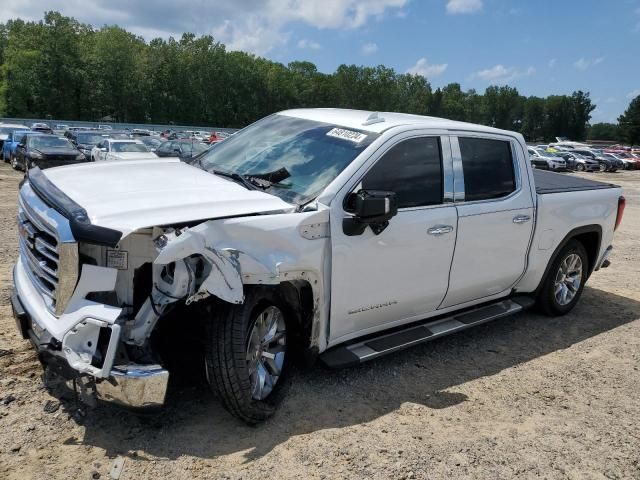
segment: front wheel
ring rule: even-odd
[[[571,240],[560,252],[552,264],[541,288],[538,295],[537,303],[542,312],[550,316],[558,316],[566,314],[574,308],[582,294],[588,273],[588,257],[584,246],[578,240]]]
[[[17,160],[16,156],[13,154],[11,154],[10,157],[10,163],[11,167],[15,170],[20,170]]]
[[[585,166],[582,164],[578,164],[575,166],[575,170],[581,172],[585,171]]]
[[[212,389],[220,398],[225,408],[233,415],[249,424],[257,424],[272,416],[283,396],[284,377],[288,367],[289,356],[287,350],[287,321],[284,308],[276,292],[267,288],[256,288],[248,291],[243,305],[217,304],[220,315],[211,321],[207,340],[206,361],[207,378]]]
[[[605,165],[604,164],[600,164],[599,167],[599,171],[601,172],[605,172],[607,169]]]

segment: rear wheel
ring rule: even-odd
[[[573,309],[582,294],[588,273],[588,257],[584,246],[578,240],[571,240],[560,252],[552,264],[548,272],[538,296],[537,303],[539,308],[546,314],[552,316],[564,315]]]
[[[207,342],[206,363],[207,377],[211,387],[221,400],[225,408],[233,415],[249,424],[256,424],[269,418],[274,414],[277,406],[284,396],[284,378],[287,372],[289,357],[287,350],[287,320],[285,316],[285,309],[276,293],[268,288],[249,289],[243,305],[222,304],[217,306],[221,314],[210,325]]]
[[[602,164],[599,164],[599,171],[601,172],[605,172],[607,170],[606,165]]]

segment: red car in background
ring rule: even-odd
[[[231,135],[225,132],[221,132],[217,131],[219,132],[212,132],[211,135],[207,141],[207,143],[212,144],[218,143],[224,140],[230,136]]]

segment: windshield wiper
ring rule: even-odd
[[[264,189],[269,188],[273,186],[280,186],[276,184],[278,184],[292,175],[289,172],[286,168],[283,167],[279,169],[271,172],[252,174],[244,174],[243,177],[248,180],[254,185]],[[286,186],[282,186],[283,188]]]
[[[220,170],[212,170],[212,173],[216,175],[231,179],[242,185],[249,190],[255,190],[256,186],[250,181],[244,177],[236,173],[229,172]]]

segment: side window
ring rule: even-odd
[[[171,143],[173,142],[165,142],[156,150],[159,151],[161,153],[167,153],[170,151]]]
[[[27,137],[25,134],[20,140],[19,144],[20,143],[23,144],[25,147],[27,143]]]
[[[465,201],[493,199],[507,196],[514,191],[516,187],[513,157],[510,142],[499,140],[475,138],[464,138],[460,137],[459,142],[461,152],[465,190]]]
[[[406,140],[396,145],[383,155],[365,176],[362,182],[362,188],[366,190],[380,190],[396,192],[399,208],[433,205],[442,203],[443,191],[441,149],[439,137],[421,137]]]

